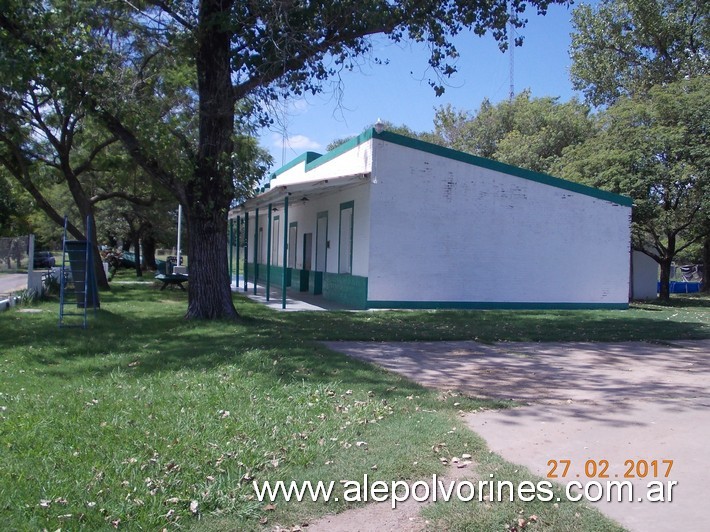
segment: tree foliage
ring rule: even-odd
[[[571,51],[572,62],[571,75],[574,88],[583,91],[588,101],[595,105],[609,105],[622,96],[634,96],[644,93],[654,86],[687,78],[710,74],[708,59],[710,39],[710,3],[700,0],[603,0],[596,6],[581,4],[573,12],[573,27]]]
[[[57,0],[32,1],[6,0],[7,7],[0,16],[0,28],[6,49],[19,50],[21,58],[37,64],[37,71],[81,96],[84,105],[125,148],[146,173],[171,191],[184,207],[189,233],[190,289],[187,317],[215,318],[236,316],[230,293],[227,263],[227,211],[239,191],[249,191],[255,165],[243,157],[255,155],[247,138],[255,125],[269,122],[268,102],[288,95],[320,91],[322,82],[342,69],[353,68],[361,56],[372,51],[370,36],[381,33],[396,42],[408,39],[427,43],[431,50],[429,65],[441,76],[452,75],[457,52],[450,37],[468,29],[480,35],[490,30],[505,47],[510,12],[514,26],[523,26],[525,5],[544,13],[548,5],[566,0],[419,1],[366,0],[333,2],[203,0],[199,2],[154,0],[127,3]],[[439,77],[429,81],[437,93],[444,91]]]
[[[654,88],[659,89],[675,82],[698,79],[698,89],[708,91],[707,80],[710,73],[710,3],[697,0],[603,0],[598,6],[580,5],[573,13],[574,32],[572,36],[571,54],[573,61],[571,72],[574,87],[584,91],[588,102],[595,105],[612,105],[620,99],[639,102]],[[700,249],[710,249],[710,233],[699,228],[710,227],[710,215],[701,213],[701,219],[681,234],[694,231],[693,241],[699,233],[705,243],[696,247],[698,256],[702,255],[705,266],[705,290],[710,291],[710,285],[707,281],[710,255],[706,252],[701,254]],[[660,132],[656,129],[648,129],[645,134],[650,137]],[[663,142],[659,139],[649,140],[649,144]],[[646,128],[646,124],[640,122],[639,127]]]
[[[710,214],[710,92],[710,78],[705,76],[651,88],[646,96],[622,97],[602,115],[602,128],[598,134],[583,144],[569,149],[556,169],[563,177],[630,196],[634,199],[632,235],[634,247],[655,259],[661,266],[662,298],[667,299],[671,264],[676,254],[705,237],[704,224]]]
[[[9,177],[0,165],[0,236],[14,236],[30,233],[28,219],[30,212],[30,203],[26,194],[23,193]]]
[[[381,124],[383,130],[428,142],[436,143],[440,143],[440,140],[437,136],[430,132],[418,132],[405,125],[396,125],[389,121],[382,121]],[[354,137],[351,136],[332,140],[326,147],[326,151],[331,151]],[[374,123],[366,127],[368,128],[376,127]]]
[[[503,101],[495,106],[486,98],[475,114],[448,106],[439,108],[435,116],[435,134],[443,145],[462,151],[540,172],[548,172],[561,156],[565,148],[582,142],[594,134],[594,123],[586,106],[575,100],[562,103],[554,97],[531,98],[529,91],[524,91],[511,101]]]

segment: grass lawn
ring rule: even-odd
[[[35,314],[13,310],[0,314],[0,520],[6,530],[127,528],[152,530],[163,528],[251,529],[300,523],[315,515],[343,510],[343,503],[277,503],[274,510],[255,500],[251,480],[322,480],[361,479],[366,472],[372,480],[421,479],[443,469],[432,447],[444,443],[449,456],[471,453],[480,466],[478,474],[517,481],[534,478],[488,453],[482,440],[462,427],[459,410],[507,407],[507,403],[476,401],[454,394],[432,392],[381,370],[330,351],[313,341],[322,339],[411,340],[457,339],[500,340],[600,340],[710,338],[710,299],[692,298],[671,306],[639,305],[628,311],[550,312],[479,311],[324,313],[276,313],[236,295],[234,299],[243,318],[240,322],[185,322],[186,293],[173,290],[160,291],[150,283],[114,284],[111,293],[102,294],[102,309],[87,330],[57,328],[57,302],[37,304]],[[581,504],[517,503],[471,507],[466,512],[454,504],[437,507],[433,517],[452,529],[501,529],[517,522],[519,511],[540,516],[530,530],[615,530],[614,525]]]

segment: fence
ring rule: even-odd
[[[14,237],[0,237],[0,271],[9,271],[26,270],[28,266],[30,239],[29,235]]]

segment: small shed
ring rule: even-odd
[[[389,132],[371,129],[325,154],[307,152],[276,171],[264,191],[229,212],[246,232],[250,280],[280,284],[282,279],[293,289],[306,291],[354,308],[627,308],[630,276],[630,227],[632,199]]]

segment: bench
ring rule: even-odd
[[[186,291],[182,283],[187,282],[188,280],[188,275],[180,274],[159,274],[155,276],[156,280],[163,283],[160,289],[162,292],[167,286],[171,285],[179,287],[181,290]]]

